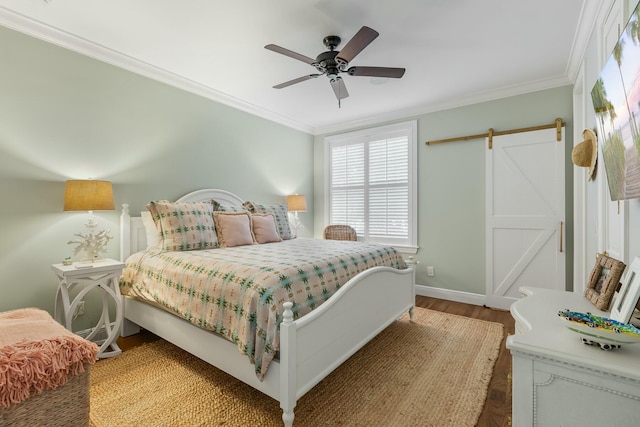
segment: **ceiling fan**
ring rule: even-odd
[[[352,76],[381,77],[390,78],[401,78],[405,72],[404,68],[361,66],[354,66],[347,68],[350,62],[380,34],[367,26],[363,26],[346,44],[343,49],[339,51],[335,50],[341,42],[340,36],[331,35],[324,38],[322,43],[330,50],[321,53],[314,59],[273,44],[267,44],[265,48],[311,65],[319,72],[304,76],[273,86],[273,88],[279,89],[324,75],[328,77],[339,104],[341,100],[349,96],[348,92],[340,73],[346,73]]]

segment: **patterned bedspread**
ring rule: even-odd
[[[275,243],[196,251],[173,252],[151,249],[133,254],[127,261],[120,283],[121,294],[135,296],[157,303],[194,324],[222,335],[237,344],[240,351],[248,356],[254,365],[258,378],[263,379],[269,365],[279,348],[279,324],[282,320],[283,302],[292,301],[295,319],[302,316],[320,305],[350,279],[366,269],[376,266],[387,266],[400,269],[406,269],[405,262],[394,248],[368,243],[299,238]]]

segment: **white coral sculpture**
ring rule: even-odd
[[[107,245],[109,241],[113,239],[109,230],[102,230],[96,233],[97,222],[96,224],[91,218],[85,226],[88,230],[87,234],[79,233],[73,235],[79,237],[83,240],[71,240],[66,243],[72,245],[73,244],[77,245],[74,250],[74,255],[84,252],[89,260],[93,260],[97,259],[99,254],[107,252]]]

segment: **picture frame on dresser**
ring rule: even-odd
[[[611,318],[620,322],[629,323],[640,297],[640,257],[636,257],[624,276],[620,290],[615,297],[611,311]]]
[[[596,261],[594,267],[589,277],[589,282],[585,291],[585,297],[597,308],[604,311],[608,311],[610,307],[614,295],[617,289],[626,266],[623,262],[603,254],[597,254]]]

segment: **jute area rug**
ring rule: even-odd
[[[415,308],[415,323],[409,323],[407,315],[392,324],[298,401],[295,410],[294,426],[475,426],[483,408],[488,386],[503,337],[503,325],[424,309]],[[282,426],[281,411],[278,402],[167,342],[159,340],[129,350],[116,358],[99,361],[91,370],[91,422],[94,427],[129,426],[141,427],[180,426]]]

